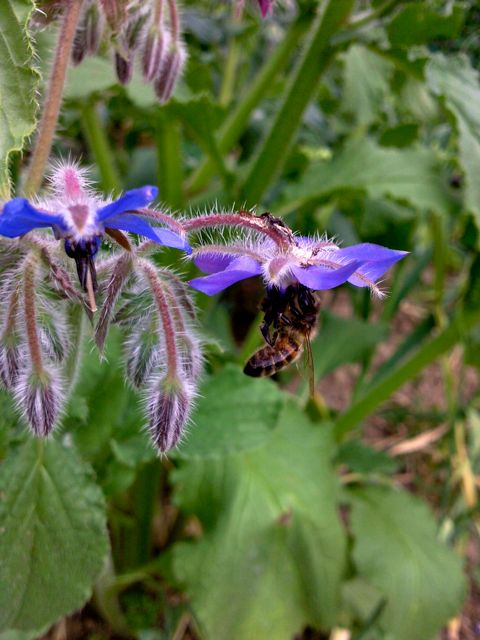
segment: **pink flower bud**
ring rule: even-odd
[[[133,71],[133,60],[130,56],[127,60],[124,56],[117,52],[115,54],[115,65],[117,77],[120,83],[125,85],[129,83],[131,79]]]
[[[45,437],[49,435],[57,422],[61,410],[62,385],[55,375],[44,369],[41,373],[26,372],[19,379],[15,391],[17,403],[25,418],[31,430],[36,436]]]
[[[184,432],[192,404],[192,394],[187,385],[180,380],[172,380],[167,378],[153,379],[147,398],[148,403],[149,429],[155,446],[163,453],[167,452],[178,444]]]
[[[178,42],[171,44],[169,51],[165,55],[161,67],[154,83],[155,92],[161,103],[166,103],[170,98],[173,93],[176,84],[183,71],[186,60],[186,52],[183,43]]]
[[[166,48],[170,40],[168,32],[163,32],[156,29],[151,29],[148,33],[142,55],[142,68],[145,79],[149,82],[153,81],[161,68],[162,62],[162,57]]]

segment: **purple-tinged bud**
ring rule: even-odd
[[[100,0],[106,19],[113,32],[115,33],[122,27],[128,16],[128,8],[130,0]]]
[[[148,33],[142,55],[142,69],[144,78],[149,82],[153,81],[158,74],[162,64],[162,57],[166,48],[170,40],[168,32],[163,32],[153,27]]]
[[[203,370],[203,357],[202,342],[194,332],[190,331],[186,331],[185,334],[178,339],[178,346],[180,353],[182,371],[188,380],[197,385]]]
[[[100,317],[95,330],[95,341],[100,351],[102,351],[108,331],[112,314],[116,303],[127,281],[132,269],[132,260],[129,253],[123,253],[115,262],[111,271],[101,312]]]
[[[8,301],[5,319],[0,340],[0,378],[4,386],[8,389],[12,389],[16,382],[22,365],[25,361],[25,353],[22,358],[21,341],[18,325],[18,317],[19,293],[17,289],[8,284],[4,293],[8,296]]]
[[[21,364],[25,359],[15,336],[10,336],[11,341],[2,340],[0,343],[0,379],[5,388],[9,390],[13,389],[17,381],[21,366]],[[14,338],[16,342],[12,342]]]
[[[120,83],[125,85],[129,83],[132,77],[133,71],[133,57],[130,56],[126,58],[118,52],[115,52],[115,66],[117,77]]]
[[[148,391],[148,406],[149,428],[154,445],[163,453],[167,452],[178,444],[184,432],[192,404],[193,395],[187,384],[178,379],[172,380],[167,377],[153,380]]]
[[[186,51],[182,42],[176,42],[171,44],[169,49],[165,55],[160,69],[154,83],[154,89],[157,96],[162,104],[167,102],[173,93],[176,84],[183,71],[186,60]]]
[[[129,17],[129,19],[122,31],[121,38],[124,43],[126,48],[130,51],[135,51],[143,43],[145,31],[148,25],[151,15],[150,6],[146,4]]]
[[[105,23],[105,19],[95,2],[90,2],[85,9],[79,24],[75,37],[72,50],[72,60],[74,65],[78,65],[83,60],[86,55],[94,55],[98,49],[103,34]]]
[[[45,437],[50,434],[58,419],[62,403],[62,385],[55,375],[45,369],[40,373],[28,372],[22,375],[18,380],[15,391],[17,403],[25,418],[31,430],[36,436]]]
[[[39,309],[37,318],[39,337],[43,353],[51,360],[57,363],[62,363],[66,358],[70,351],[70,342],[68,337],[67,322],[60,312],[56,310],[45,307],[43,309]]]
[[[164,347],[159,341],[158,331],[152,317],[151,322],[148,323],[139,330],[131,332],[125,346],[125,356],[126,372],[130,382],[137,389],[142,387],[147,381],[151,375],[154,369],[160,361],[165,359],[165,352]]]

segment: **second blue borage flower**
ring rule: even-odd
[[[269,214],[257,217],[242,211],[237,218],[237,225],[242,227],[242,219],[247,223],[254,217],[259,223],[257,232],[242,240],[224,244],[204,244],[194,249],[193,258],[196,265],[207,275],[189,281],[192,287],[209,295],[213,295],[242,280],[261,275],[267,287],[285,289],[291,285],[300,284],[312,290],[327,290],[347,282],[357,287],[369,287],[374,295],[381,297],[382,292],[377,282],[390,267],[405,256],[408,252],[390,249],[369,242],[342,248],[325,239],[298,237],[280,220]],[[227,214],[224,219],[226,224],[233,224],[232,216]],[[222,214],[216,214],[217,226],[222,226]],[[255,228],[250,224],[245,224],[250,229]],[[264,227],[262,236],[262,222]]]

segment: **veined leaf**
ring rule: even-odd
[[[461,7],[455,5],[449,15],[443,15],[425,3],[416,3],[403,6],[389,24],[387,30],[390,42],[394,46],[407,47],[413,45],[425,44],[437,38],[456,38],[460,33],[465,17],[465,10]]]
[[[395,200],[403,201],[418,209],[429,209],[445,213],[449,211],[449,193],[440,176],[434,153],[426,148],[416,147],[407,149],[383,148],[371,139],[350,140],[338,154],[334,155],[331,160],[312,163],[298,183],[285,190],[285,205],[281,206],[282,213],[287,213],[311,201],[322,199],[341,191],[349,190],[362,191],[373,198],[389,197]]]
[[[33,0],[3,0],[0,4],[0,57],[1,61],[0,84],[0,197],[7,199],[10,194],[8,164],[10,154],[23,148],[24,139],[34,131],[36,119],[35,115],[36,111],[35,92],[39,76],[33,66],[33,52],[27,28],[30,15],[34,8]]]
[[[381,113],[381,106],[385,97],[389,90],[389,76],[393,69],[392,65],[362,45],[355,44],[349,48],[345,56],[345,69],[344,98],[342,105],[346,110],[355,114],[356,121],[360,124],[367,125],[378,118]]]
[[[277,424],[284,399],[277,386],[269,380],[254,380],[244,375],[238,367],[227,366],[218,374],[207,380],[200,391],[201,399],[192,419],[193,426],[184,443],[180,445],[179,454],[182,458],[207,458],[218,457],[258,447],[271,437],[271,431]]]
[[[480,112],[478,108],[480,101],[480,81],[478,73],[471,65],[467,57],[463,55],[445,57],[441,55],[435,55],[427,66],[426,75],[429,86],[434,93],[444,98],[447,107],[455,117],[458,131],[460,160],[465,172],[465,202],[467,209],[474,214],[478,225],[480,225],[480,182],[478,178],[480,163]]]
[[[104,501],[100,490],[93,480],[90,468],[79,460],[74,453],[54,441],[42,442],[32,438],[6,459],[0,470],[0,622],[0,631],[13,630],[19,631],[42,630],[63,616],[82,606],[90,595],[92,584],[101,571],[108,549]]]
[[[465,594],[465,581],[462,571],[462,562],[447,546],[437,541],[436,524],[426,505],[406,492],[371,486],[351,491],[351,526],[355,541],[353,555],[359,573],[386,596],[387,602],[379,622],[393,640],[429,640],[459,609]]]
[[[176,501],[186,511],[196,513],[204,528],[204,536],[195,542],[178,544],[174,550],[174,572],[191,598],[193,609],[205,638],[237,640],[290,640],[293,634],[309,623],[317,627],[328,627],[334,624],[341,577],[344,569],[345,537],[336,511],[337,481],[331,464],[332,446],[330,432],[325,428],[311,425],[292,401],[287,407],[279,425],[262,447],[218,460],[188,461],[175,473]]]

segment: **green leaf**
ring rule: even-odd
[[[379,622],[393,640],[429,640],[458,611],[465,595],[465,581],[462,571],[462,562],[448,547],[438,541],[436,523],[425,504],[405,492],[375,486],[351,491],[351,526],[355,541],[353,553],[354,561],[359,573],[386,596],[387,602]]]
[[[389,75],[393,70],[392,65],[362,45],[355,44],[349,48],[345,56],[345,64],[344,97],[342,103],[342,107],[355,115],[355,119],[359,124],[367,125],[378,119],[381,112],[384,99],[389,91]]]
[[[478,108],[480,101],[480,85],[478,72],[471,66],[467,57],[462,55],[446,57],[439,55],[435,55],[427,67],[426,74],[428,84],[433,92],[444,98],[446,106],[456,119],[460,159],[465,173],[465,203],[468,210],[474,214],[478,225],[480,225],[480,182],[478,178],[480,163],[480,112]]]
[[[108,550],[108,541],[105,518],[105,504],[100,490],[93,480],[91,469],[79,460],[73,451],[52,440],[45,442],[31,439],[7,458],[0,469],[0,574],[0,630],[39,631],[47,627],[57,620],[82,606],[90,596],[92,585],[102,569]]]
[[[27,26],[35,4],[30,0],[5,0],[0,3],[0,57],[1,61],[0,86],[0,197],[8,200],[10,193],[8,163],[11,152],[22,150],[25,138],[33,133],[36,121],[35,116],[36,110],[35,93],[39,77],[33,66],[33,52]]]
[[[223,109],[213,103],[210,97],[206,95],[201,95],[186,102],[172,101],[168,108],[172,112],[181,120],[192,136],[200,145],[214,163],[219,174],[226,180],[228,180],[228,171],[218,144],[215,134],[218,129],[223,117]]]
[[[193,426],[185,441],[179,448],[179,455],[183,458],[199,457],[203,458],[218,457],[258,447],[270,438],[272,430],[277,424],[284,399],[277,386],[272,381],[263,379],[257,380],[248,377],[237,367],[230,365],[206,381],[200,390],[200,400],[192,419]]]
[[[312,163],[298,183],[286,189],[285,199],[288,204],[281,209],[284,214],[315,200],[319,200],[346,190],[361,191],[373,198],[380,198],[387,196],[395,200],[406,202],[419,209],[429,209],[441,212],[449,212],[449,194],[441,178],[434,153],[426,148],[418,147],[407,149],[385,148],[366,138],[351,140],[331,160]]]
[[[334,624],[345,555],[345,539],[336,508],[338,485],[330,461],[332,450],[331,436],[326,427],[311,424],[291,401],[287,406],[280,425],[262,447],[219,460],[189,461],[175,473],[176,501],[183,509],[198,514],[204,528],[204,535],[196,542],[176,544],[173,558],[175,574],[190,596],[195,615],[205,638],[237,640],[288,640],[306,624],[327,628]]]
[[[357,318],[343,318],[327,312],[321,314],[321,328],[318,336],[312,344],[315,367],[315,378],[319,379],[326,375],[342,364],[359,361],[366,355],[380,342],[386,338],[388,328],[384,325],[368,323]]]
[[[465,12],[462,7],[454,6],[450,14],[443,15],[439,13],[425,3],[416,3],[403,6],[386,28],[390,42],[394,46],[407,46],[426,44],[435,39],[442,38],[452,39],[459,36],[464,22]]]
[[[336,458],[336,463],[347,465],[351,471],[363,474],[369,474],[373,473],[384,474],[391,474],[395,472],[399,466],[397,461],[384,452],[372,448],[357,440],[351,440],[342,444],[339,448]]]

